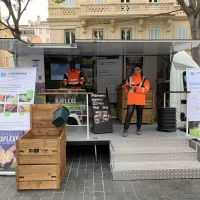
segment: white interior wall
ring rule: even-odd
[[[17,57],[16,62],[16,67],[35,67],[36,69],[36,92],[40,92],[45,90],[45,74],[44,59],[44,55],[43,53],[37,54],[32,54],[26,53],[28,54],[22,55]],[[41,97],[35,96],[35,98],[34,102],[40,104],[44,103],[46,101],[46,97],[44,96],[39,96]]]
[[[27,55],[18,56],[16,62],[16,66],[19,67],[36,67],[37,71],[36,83],[40,85],[40,84],[44,84],[45,82],[45,77],[44,60],[44,54],[25,54]]]

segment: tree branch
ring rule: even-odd
[[[11,0],[2,0],[2,1],[6,6],[9,12],[9,13],[12,17],[13,22],[15,25],[16,26],[17,25],[17,21],[14,13],[12,5],[10,1]]]
[[[9,16],[6,20],[8,26],[11,27],[10,23],[9,22],[11,15],[9,13]]]
[[[197,4],[196,0],[189,0],[189,8],[191,8],[194,12],[196,10],[197,6],[196,2]]]
[[[17,20],[20,20],[20,16],[21,8],[21,0],[18,0],[19,5],[17,18],[19,19]]]
[[[0,24],[1,24],[7,28],[9,29],[10,28],[9,25],[8,25],[5,23],[0,19]]]
[[[191,8],[186,5],[185,0],[178,0],[178,2],[181,6],[183,10],[186,14],[188,16],[192,14],[193,12],[193,10]]]
[[[28,5],[30,2],[30,0],[27,0],[27,2],[25,6],[21,12],[20,13],[19,20],[21,17],[21,16],[26,9]],[[19,0],[19,1],[20,1],[21,0]]]
[[[195,17],[199,14],[200,10],[200,6],[199,4],[194,14]]]

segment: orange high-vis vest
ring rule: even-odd
[[[79,84],[83,84],[85,83],[85,79],[82,75],[81,71],[77,69],[74,70],[68,69],[65,74],[64,77],[63,83],[66,84],[68,83],[70,86],[71,87],[76,88],[80,88],[82,87],[77,87],[74,85],[81,83]]]
[[[137,90],[134,92],[133,93],[130,89],[129,92],[126,88],[126,90],[128,93],[128,98],[127,105],[146,105],[145,94],[149,91],[150,85],[149,81],[144,77],[143,77],[140,75],[135,75],[134,73],[134,75],[128,78],[125,84],[133,89],[134,88]]]

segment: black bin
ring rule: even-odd
[[[158,120],[157,125],[158,125],[157,129],[158,131],[171,132],[175,132],[177,129],[176,111],[176,108],[168,107],[160,107],[162,108],[158,108]]]

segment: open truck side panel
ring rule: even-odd
[[[186,90],[186,81],[184,84],[184,78],[186,78],[186,69],[189,68],[199,68],[199,67],[189,54],[184,51],[181,51],[173,55],[171,64],[170,77],[170,91],[182,91]],[[187,94],[173,93],[174,94],[170,94],[170,107],[175,107],[177,110],[177,127],[180,128],[184,128],[185,126],[185,122],[187,114]]]

